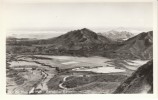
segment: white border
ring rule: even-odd
[[[77,94],[55,95],[57,94],[53,95],[7,95],[5,89],[6,91],[6,66],[6,59],[5,61],[6,55],[6,49],[5,51],[6,46],[5,41],[6,37],[5,26],[5,17],[4,15],[5,11],[3,11],[3,8],[6,1],[7,3],[7,0],[0,0],[0,69],[1,67],[0,72],[0,98],[1,100],[5,99],[11,100],[9,99],[22,100],[30,100],[28,99],[34,100],[38,99],[39,100],[51,99],[64,100],[70,100],[79,99],[77,100],[86,99],[96,100],[107,99],[132,99],[130,100],[137,99],[156,99],[158,96],[158,61],[157,59],[158,55],[157,50],[158,52],[158,38],[157,31],[158,33],[157,26],[157,8],[158,10],[157,4],[157,0],[81,0],[83,1],[79,0],[37,0],[40,1],[41,3],[50,2],[50,3],[57,2],[152,2],[153,4],[153,16],[154,14],[153,23],[154,21],[153,30],[153,42],[154,40],[153,46],[153,50],[154,56],[153,54],[154,68],[154,94],[129,94],[131,95],[125,94],[85,94],[79,95],[81,94]],[[38,1],[36,0],[31,0],[33,1]],[[29,2],[30,0],[28,0],[28,4]]]

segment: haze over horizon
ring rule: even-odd
[[[70,3],[47,3],[49,2],[41,3],[37,2],[38,0],[36,2],[32,2],[30,1],[29,3],[24,0],[24,2],[15,0],[13,0],[18,2],[14,2],[9,0],[6,1],[4,11],[5,9],[6,23],[6,27],[7,31],[10,31],[6,34],[33,34],[33,33],[37,35],[39,33],[46,34],[50,33],[55,35],[54,36],[65,33],[69,31],[85,28],[91,29],[92,31],[99,32],[103,32],[107,31],[111,29],[118,29],[129,30],[134,32],[136,31],[140,32],[145,31],[152,31],[153,21],[152,3],[148,2],[114,2],[116,3],[105,2],[91,3],[93,2],[80,3],[82,2]]]

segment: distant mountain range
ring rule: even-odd
[[[114,41],[123,41],[128,39],[134,36],[135,35],[131,33],[126,31],[119,31],[111,30],[104,33],[101,33],[102,35],[109,38]]]
[[[152,47],[153,49],[152,42],[152,31],[148,32],[144,32],[132,37],[133,36],[131,33],[127,32],[122,32],[122,37],[120,32],[120,36],[121,37],[117,36],[117,33],[106,36],[101,35],[94,32],[86,28],[83,28],[83,29],[71,31],[67,33],[57,37],[53,38],[37,40],[23,40],[19,41],[20,39],[17,40],[16,38],[14,39],[7,38],[7,52],[10,53],[30,54],[43,54],[62,55],[81,56],[103,56],[111,58],[131,59],[151,59],[152,57]],[[127,40],[120,42],[112,40],[112,38],[116,38],[118,37],[121,39],[130,38]]]
[[[153,93],[153,61],[149,61],[149,62],[142,66],[137,69],[138,70],[134,72],[131,77],[130,77],[126,80],[116,89],[114,93],[128,93],[126,94],[133,93]]]

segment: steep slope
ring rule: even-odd
[[[128,39],[134,36],[135,35],[131,33],[126,31],[120,31],[110,30],[110,31],[103,33],[102,34],[107,37],[114,41],[123,41]]]
[[[123,42],[121,46],[114,51],[112,51],[111,54],[110,52],[108,56],[111,57],[117,57],[125,59],[130,59],[128,58],[133,59],[152,59],[153,55],[153,32],[151,31],[147,32],[145,32],[138,34],[138,35],[131,38]]]
[[[126,80],[116,89],[114,93],[153,93],[153,61],[149,61],[149,62],[139,68],[138,69],[138,70],[133,73],[131,77],[130,77]]]

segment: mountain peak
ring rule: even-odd
[[[72,31],[71,31],[64,35],[74,36],[79,37],[83,37],[88,39],[92,38],[97,37],[97,34],[91,30],[87,28],[83,28],[81,29],[76,30]]]
[[[89,30],[91,29],[85,28],[80,29],[83,30]]]
[[[79,30],[82,32],[82,31],[85,32],[91,32],[95,33],[93,31],[87,28],[83,28]]]
[[[119,31],[115,30],[111,30],[109,31],[105,32],[107,33],[102,33],[103,35],[111,39],[111,40],[118,41],[123,41],[128,39],[134,36],[135,35],[127,31]]]
[[[94,32],[86,28],[82,28],[84,29],[80,29],[68,32],[65,34],[58,37],[54,39],[56,41],[53,41],[53,45],[55,43],[59,44],[60,43],[61,45],[66,45],[64,46],[71,44],[69,43],[76,44],[78,46],[82,45],[80,44],[84,45],[99,44],[109,43],[112,42],[108,39],[102,36],[98,35]],[[56,42],[60,42],[58,43]]]
[[[84,35],[89,34],[94,34],[96,33],[91,30],[87,28],[83,28],[81,29],[75,30],[67,32],[69,35],[69,33],[74,34],[74,33],[77,34],[75,33]]]

